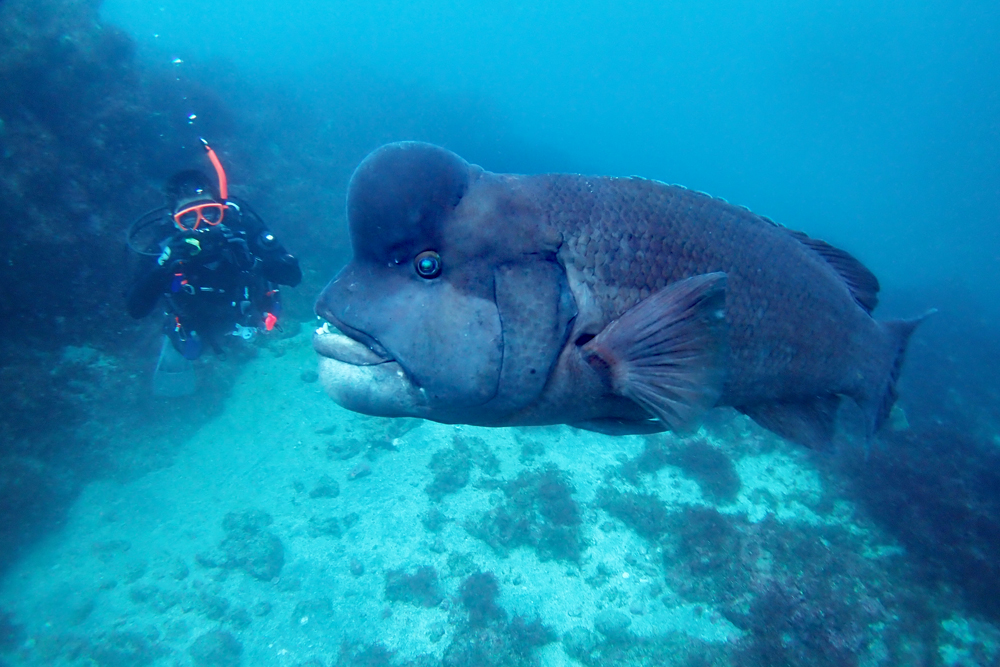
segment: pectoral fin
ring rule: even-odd
[[[693,423],[700,414],[714,406],[722,392],[726,364],[725,301],[726,274],[711,273],[696,276],[671,284],[637,304],[611,323],[581,349],[585,359],[602,377],[613,392],[635,401],[673,430],[683,429]]]

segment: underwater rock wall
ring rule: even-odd
[[[123,308],[123,294],[133,273],[123,235],[131,219],[161,202],[160,181],[191,158],[183,145],[195,137],[183,115],[174,72],[140,65],[132,39],[114,27],[100,24],[97,0],[7,0],[0,4],[0,213],[4,241],[0,246],[0,385],[6,403],[0,418],[0,540],[6,545],[0,558],[0,569],[16,558],[22,545],[53,526],[84,480],[98,476],[127,476],[162,464],[169,454],[142,448],[151,436],[182,423],[174,406],[153,405],[145,389],[159,323],[130,321]],[[218,119],[226,116],[224,104],[196,82],[186,82],[186,89],[199,96]],[[198,424],[212,410],[213,399],[185,409],[187,419]],[[226,384],[224,371],[208,389],[220,391]],[[225,139],[223,122],[216,134]]]
[[[0,336],[8,345],[57,346],[88,341],[109,345],[110,333],[131,327],[117,300],[129,276],[122,268],[127,257],[121,234],[131,218],[160,202],[155,178],[161,175],[163,163],[176,162],[184,130],[180,114],[170,114],[157,90],[169,84],[162,73],[143,71],[136,64],[134,43],[126,34],[98,22],[98,2],[74,0],[9,0],[0,6],[0,127],[0,217],[6,234],[0,271],[4,286],[0,300]]]

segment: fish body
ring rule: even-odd
[[[877,278],[849,254],[708,195],[650,180],[557,174],[528,176],[491,174],[434,145],[408,142],[375,150],[356,170],[348,192],[348,217],[355,257],[318,297],[317,312],[335,327],[319,331],[315,340],[326,390],[342,405],[370,414],[422,417],[443,422],[498,426],[565,423],[608,433],[638,433],[690,427],[705,410],[724,405],[735,407],[780,435],[814,446],[830,441],[841,396],[852,397],[865,414],[867,433],[874,434],[891,409],[906,341],[918,321],[878,322],[871,317],[879,288]]]

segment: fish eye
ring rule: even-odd
[[[420,253],[415,257],[414,262],[415,269],[418,275],[426,279],[432,279],[437,277],[441,274],[442,268],[442,264],[441,259],[437,252],[429,250]]]

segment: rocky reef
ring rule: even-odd
[[[154,317],[136,323],[125,314],[123,296],[133,276],[134,259],[123,241],[124,231],[137,216],[162,204],[162,181],[180,168],[208,168],[196,137],[209,137],[231,171],[233,191],[252,200],[294,253],[325,247],[329,252],[309,256],[305,290],[287,294],[285,310],[289,323],[311,317],[310,297],[343,259],[343,245],[334,218],[324,224],[298,225],[266,216],[273,202],[295,195],[301,205],[327,211],[302,185],[311,165],[313,175],[350,173],[347,161],[319,170],[300,154],[257,160],[258,146],[306,129],[307,123],[266,127],[285,110],[280,92],[263,96],[232,71],[211,63],[176,65],[161,54],[140,55],[132,37],[99,18],[100,0],[5,0],[0,8],[0,218],[5,234],[0,266],[0,388],[7,402],[0,418],[0,509],[0,535],[9,546],[0,555],[0,569],[18,555],[22,546],[54,526],[83,483],[98,477],[127,478],[168,463],[170,454],[162,445],[163,438],[182,439],[215,413],[227,395],[235,372],[255,350],[233,348],[228,359],[206,372],[199,400],[181,405],[151,397],[148,387],[158,348],[161,323]],[[268,100],[267,104],[244,104],[243,95]],[[264,182],[275,186],[259,192],[252,185]],[[188,118],[197,109],[197,125]]]
[[[500,485],[507,501],[465,525],[468,532],[488,544],[500,554],[521,546],[532,546],[542,560],[557,560],[578,561],[584,547],[584,542],[580,531],[581,515],[579,507],[572,496],[573,490],[563,473],[550,465],[540,470],[525,470],[518,477]]]
[[[914,557],[913,562],[923,580],[932,587],[944,582],[960,591],[971,610],[995,620],[1000,620],[1000,496],[1000,451],[994,443],[986,442],[947,423],[888,434],[886,443],[864,456],[855,451],[849,452],[841,462],[845,483],[875,521],[896,537]]]
[[[0,481],[0,504],[4,509],[0,532],[11,547],[0,556],[0,567],[17,555],[20,546],[51,526],[84,480],[103,475],[129,475],[161,464],[162,451],[143,451],[144,435],[154,436],[166,428],[179,428],[171,408],[155,405],[136,386],[151,369],[152,341],[148,324],[129,321],[123,310],[121,297],[132,274],[122,232],[136,215],[160,204],[159,181],[186,161],[196,129],[186,124],[180,85],[224,121],[225,105],[193,80],[178,82],[175,72],[140,64],[131,37],[99,20],[97,0],[10,0],[0,3],[0,177],[0,218],[5,234],[0,276],[5,286],[0,297],[0,387],[7,403],[0,420],[4,476]],[[230,138],[223,122],[212,128],[223,143]],[[194,423],[207,414],[200,405],[189,415]],[[118,442],[133,442],[124,455]]]

